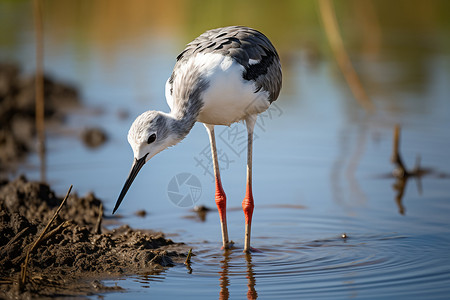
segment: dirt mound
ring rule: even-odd
[[[24,261],[27,251],[38,237],[61,203],[62,198],[56,196],[48,185],[36,182],[28,182],[23,176],[13,181],[0,183],[0,298],[57,296],[69,296],[86,295],[112,289],[102,285],[98,280],[130,274],[154,273],[183,260],[187,252],[185,246],[164,238],[162,233],[135,230],[125,225],[110,231],[103,229],[103,234],[99,223],[103,214],[102,202],[92,194],[82,197],[75,195],[70,196],[40,244],[32,253],[28,269],[28,280],[22,292],[19,291],[17,284],[21,265]]]
[[[33,148],[35,131],[35,77],[21,77],[19,67],[15,65],[0,63],[0,171],[8,169],[21,159]],[[48,76],[44,76],[45,119],[55,122],[62,122],[68,109],[78,106],[80,102],[76,88],[67,84],[59,83]]]

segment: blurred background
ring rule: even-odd
[[[256,276],[256,287],[260,295],[269,295],[280,283],[291,297],[300,291],[326,297],[377,295],[376,282],[394,295],[448,296],[449,248],[450,181],[450,1],[422,0],[258,1],[143,1],[90,0],[71,1],[43,0],[42,5],[43,35],[43,66],[45,74],[76,89],[80,104],[64,114],[64,125],[46,124],[46,176],[53,189],[62,195],[71,183],[80,194],[92,191],[105,201],[106,211],[111,210],[131,166],[132,152],[126,139],[129,126],[137,115],[148,109],[169,111],[164,96],[164,85],[171,73],[177,56],[187,43],[208,29],[231,25],[246,25],[262,31],[278,49],[283,69],[283,88],[279,98],[258,121],[254,149],[255,224],[253,228],[256,247],[265,249],[266,254],[254,260],[255,269],[265,274],[272,271],[271,255],[278,256],[280,249],[291,249],[285,261],[290,263],[292,274],[314,275],[318,289],[307,289],[308,283],[295,276],[261,285],[265,280]],[[202,220],[196,219],[188,209],[173,204],[168,197],[168,184],[177,174],[188,173],[199,178],[201,194],[192,204],[213,207],[214,187],[207,134],[200,123],[181,144],[159,154],[140,172],[119,211],[132,226],[159,229],[204,251],[198,266],[206,274],[216,274],[215,261],[220,242],[220,231],[217,214]],[[33,1],[1,1],[0,6],[0,63],[18,65],[21,81],[34,75],[36,67],[36,45]],[[219,128],[219,153],[224,185],[229,201],[231,239],[243,242],[243,215],[239,207],[245,191],[245,157],[234,142],[243,125]],[[412,171],[420,155],[420,174],[409,180],[392,176],[393,129],[397,123],[402,127],[400,150],[407,168]],[[13,178],[23,172],[29,179],[40,179],[39,156],[33,150],[17,167],[1,169],[3,177]],[[81,139],[88,128],[103,131],[105,143],[94,147],[86,146]],[[334,238],[343,232],[355,236],[346,245],[355,249],[334,260],[333,250],[343,241]],[[317,261],[325,261],[337,277],[317,277]],[[306,254],[318,239],[331,248],[326,253]],[[139,208],[150,213],[145,220],[132,215]],[[360,269],[349,269],[358,258],[366,262]],[[182,271],[172,271],[172,278],[185,278]],[[429,264],[418,269],[417,263],[424,260]],[[130,283],[131,289],[139,290],[141,285]],[[237,269],[237,280],[246,278]],[[239,292],[242,285],[229,286]],[[413,280],[404,276],[415,273]],[[151,285],[157,292],[159,284]],[[341,289],[343,279],[347,288]]]

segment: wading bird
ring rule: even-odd
[[[128,139],[134,154],[134,162],[114,208],[113,213],[117,210],[130,186],[144,164],[161,151],[180,142],[189,133],[195,122],[202,122],[206,128],[210,140],[215,178],[215,201],[219,211],[222,233],[223,249],[231,247],[228,237],[226,214],[226,196],[221,183],[214,131],[214,125],[228,125],[243,120],[247,126],[248,137],[246,193],[242,205],[245,216],[245,237],[244,252],[251,251],[250,242],[251,226],[254,204],[252,189],[252,155],[253,133],[257,115],[265,111],[278,97],[282,83],[281,67],[277,51],[267,37],[255,29],[239,26],[231,26],[207,31],[188,44],[178,57],[172,73],[165,86],[165,96],[171,111],[167,113],[158,111],[146,111],[135,119],[128,133]]]

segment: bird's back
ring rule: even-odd
[[[204,84],[199,84],[200,76],[203,74],[198,69],[198,63],[192,66],[194,58],[198,61],[198,54],[205,54],[208,58],[213,56],[209,54],[217,54],[226,58],[230,58],[239,65],[239,76],[241,81],[252,85],[253,93],[258,93],[262,92],[266,94],[267,108],[269,104],[277,99],[281,88],[282,77],[280,60],[276,50],[267,37],[260,32],[251,28],[239,26],[233,26],[209,30],[199,36],[187,45],[185,49],[179,54],[173,72],[166,85],[166,96],[169,104],[172,108],[172,98],[175,90],[179,97],[188,96],[190,92],[201,94],[207,88],[209,81]],[[197,86],[204,90],[198,91],[194,91]]]

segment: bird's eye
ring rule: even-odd
[[[152,134],[148,137],[147,143],[149,144],[153,143],[156,139],[156,134],[154,133]]]

